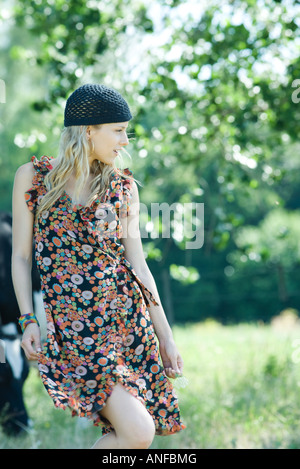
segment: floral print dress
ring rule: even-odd
[[[120,240],[122,233],[120,219],[129,213],[129,205],[132,194],[132,173],[127,167],[124,177],[114,172],[107,193],[89,206],[74,205],[70,196],[65,191],[48,211],[43,211],[34,224],[35,259],[39,270],[47,323],[47,339],[39,356],[38,368],[44,385],[57,407],[72,409],[72,414],[92,419],[94,425],[101,425],[103,434],[112,431],[112,426],[99,412],[104,406],[116,383],[121,383],[125,389],[142,402],[153,418],[156,428],[156,434],[165,435],[176,433],[185,427],[181,421],[177,398],[172,385],[164,372],[153,327],[148,310],[150,303],[158,304],[152,294],[143,284],[124,254],[125,249]],[[44,156],[38,160],[34,155],[31,160],[35,170],[32,186],[25,194],[25,199],[30,211],[34,212],[47,190],[44,184],[44,177],[52,168],[51,161],[53,157]]]

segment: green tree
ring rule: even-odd
[[[265,304],[260,297],[249,303],[246,316],[240,313],[241,296],[235,293],[244,291],[245,278],[231,274],[230,254],[237,250],[235,234],[244,225],[257,227],[274,207],[293,210],[298,208],[299,185],[297,175],[299,168],[298,150],[299,110],[297,83],[299,68],[297,41],[299,37],[299,6],[296,0],[279,2],[266,0],[211,2],[199,9],[199,5],[189,1],[159,1],[148,4],[142,1],[66,1],[56,0],[22,1],[16,0],[14,10],[15,31],[26,32],[27,43],[16,36],[8,48],[11,60],[29,64],[43,73],[39,96],[32,99],[33,110],[50,131],[46,143],[36,138],[34,144],[38,152],[55,145],[62,123],[62,111],[67,94],[81,83],[92,80],[122,88],[134,112],[134,120],[131,125],[134,172],[145,188],[141,190],[141,200],[149,205],[153,202],[182,203],[205,203],[204,246],[198,250],[186,250],[187,232],[180,236],[175,230],[169,239],[150,237],[145,246],[154,273],[164,286],[164,296],[169,298],[168,311],[178,320],[198,320],[206,316],[214,316],[222,320],[257,317],[269,318],[274,312],[274,303]],[[16,163],[27,158],[33,131],[28,127],[25,149],[19,147]],[[162,233],[164,226],[158,220],[153,223],[158,233]],[[266,272],[258,276],[263,291]],[[300,298],[296,295],[293,307],[299,307]],[[255,276],[256,270],[246,275]]]

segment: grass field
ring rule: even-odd
[[[185,375],[190,383],[186,388],[177,390],[183,419],[187,428],[178,434],[170,437],[156,437],[151,448],[168,449],[300,449],[300,327],[295,323],[288,323],[280,320],[273,326],[243,324],[234,326],[222,326],[212,321],[181,327],[174,327],[174,336],[185,362]],[[25,399],[27,408],[33,422],[33,428],[24,436],[13,439],[7,437],[0,432],[0,448],[79,449],[89,448],[100,435],[99,428],[95,427],[85,419],[72,418],[69,412],[55,408],[41,384],[36,369],[32,368],[25,386]]]

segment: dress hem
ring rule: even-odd
[[[92,421],[94,426],[100,426],[102,430],[103,435],[107,434],[113,431],[113,427],[108,420],[100,416],[99,412],[106,406],[106,400],[104,403],[100,404],[95,403],[94,405],[99,405],[99,409],[90,412],[85,410],[82,405],[73,397],[65,395],[62,399],[53,396],[51,390],[46,386],[47,391],[50,395],[56,408],[60,408],[64,410],[70,409],[73,417],[86,418]],[[159,425],[154,420],[155,428],[155,434],[159,436],[167,436],[172,435],[186,428],[185,424],[179,423],[173,418],[174,423],[172,425],[171,423]],[[116,381],[113,385],[107,386],[105,390],[107,393],[107,400],[113,392],[113,388],[119,383],[124,387],[124,389],[140,401],[152,417],[151,413],[148,410],[143,398],[138,395],[135,387],[131,387],[126,381],[119,376],[116,376]]]

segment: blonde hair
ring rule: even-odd
[[[112,174],[115,172],[121,176],[129,178],[123,174],[122,170],[118,168],[114,164],[110,166],[98,160],[94,160],[90,168],[88,157],[91,151],[86,131],[88,126],[70,126],[64,128],[61,135],[57,159],[57,165],[46,174],[44,182],[47,192],[41,200],[40,204],[37,209],[36,218],[44,211],[48,210],[65,191],[63,187],[75,169],[75,179],[76,181],[73,200],[75,204],[79,201],[79,196],[87,181],[90,173],[94,174],[90,190],[91,194],[85,205],[90,205],[95,200],[105,194],[106,190],[108,189]],[[94,125],[95,128],[100,128],[102,125]],[[123,149],[124,152],[131,158],[129,153]]]

